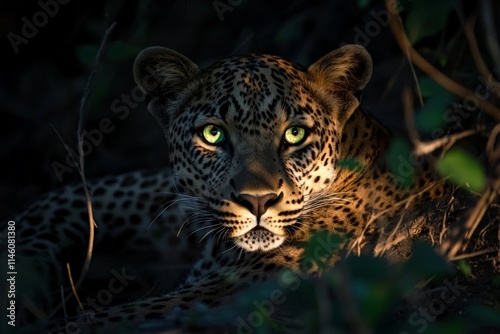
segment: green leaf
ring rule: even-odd
[[[412,278],[423,278],[431,276],[442,277],[449,275],[451,271],[451,267],[447,261],[440,255],[436,251],[432,246],[424,243],[416,243],[413,248],[411,257],[404,265],[405,270],[402,272],[411,273]]]
[[[472,272],[471,266],[464,260],[461,260],[457,263],[460,270],[465,276],[470,277]]]
[[[389,309],[393,301],[393,292],[390,285],[385,282],[369,282],[355,281],[353,284],[353,289],[357,298],[359,299],[359,307],[361,315],[365,322],[372,325],[381,321]]]
[[[433,79],[427,76],[420,78],[418,84],[420,88],[420,91],[423,97],[429,97],[437,95],[448,92],[448,91]]]
[[[345,168],[350,171],[360,171],[362,168],[362,166],[356,158],[348,157],[347,158],[340,160],[337,163],[340,168]]]
[[[437,129],[439,133],[444,133],[444,129],[446,126],[444,114],[448,107],[452,101],[453,97],[447,90],[430,77],[422,77],[419,81],[420,92],[425,99],[426,97],[425,105],[416,111],[415,116],[415,124],[417,129],[425,134],[433,134]]]
[[[459,148],[456,148],[446,152],[442,159],[438,161],[437,168],[438,172],[443,176],[448,177],[450,181],[456,184],[470,188],[473,192],[479,192],[484,189],[486,182],[485,172],[483,166],[470,154],[464,150]]]
[[[447,109],[448,105],[450,104],[451,96],[448,92],[441,92],[438,94],[430,97],[426,100],[425,105],[416,112],[415,119],[415,124],[417,129],[422,132],[427,134],[432,133],[433,130],[438,129],[442,129],[446,126],[443,114]]]
[[[329,267],[329,260],[333,257],[344,241],[342,237],[336,234],[332,234],[325,230],[319,230],[321,231],[314,232],[308,241],[304,249],[303,258],[303,264],[306,266],[311,265],[311,263],[315,263],[322,269]]]
[[[411,43],[414,44],[424,37],[431,36],[437,33],[443,29],[447,21],[448,14],[453,10],[457,0],[444,0],[440,1],[430,0],[420,0],[418,1],[412,1],[407,9],[408,13],[409,13],[405,23],[408,37]]]
[[[411,151],[410,145],[402,138],[395,138],[390,142],[387,154],[387,162],[389,167],[391,171],[394,175],[397,181],[401,182],[403,186],[407,187],[411,186],[414,180],[415,170],[415,166],[411,163],[412,159],[410,159]]]
[[[343,263],[350,271],[348,276],[353,290],[353,294],[357,302],[362,317],[366,323],[373,325],[379,322],[392,304],[397,293],[398,285],[393,283],[399,280],[399,276],[396,269],[385,259],[370,256],[362,255],[358,257],[350,257]]]
[[[442,55],[438,58],[440,59],[438,60],[440,65],[442,66],[440,67],[445,67],[447,65],[448,61],[448,60],[445,55]]]

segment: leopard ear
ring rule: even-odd
[[[362,90],[366,85],[371,77],[373,65],[371,57],[365,48],[359,45],[345,45],[332,51],[320,59],[309,67],[308,71],[312,77],[313,81],[318,83],[332,91],[347,91],[354,94]]]
[[[134,78],[137,85],[146,93],[149,98],[154,97],[158,97],[169,98],[176,95],[182,88],[200,72],[199,67],[186,57],[170,49],[162,47],[149,47],[140,52],[135,61],[133,69]]]

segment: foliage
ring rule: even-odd
[[[396,137],[391,140],[386,157],[389,167],[392,172],[396,177],[398,182],[407,187],[409,187],[413,184],[415,176],[415,166],[410,162],[411,152],[411,148],[407,141],[402,138]]]
[[[434,35],[440,32],[445,28],[447,21],[447,17],[457,4],[457,0],[444,0],[440,1],[426,0],[413,1],[408,0],[402,1],[404,8],[406,8],[408,12],[408,16],[405,21],[408,38],[413,45],[422,39],[422,38]]]
[[[278,278],[255,285],[242,292],[227,305],[213,309],[200,306],[183,314],[183,326],[188,330],[214,328],[230,332],[269,333],[281,332],[290,326],[297,332],[306,333],[332,332],[341,333],[350,333],[357,327],[376,333],[398,333],[403,331],[414,332],[420,330],[423,317],[419,315],[419,310],[432,308],[436,299],[447,308],[454,306],[441,299],[443,288],[451,294],[454,288],[462,299],[465,292],[460,288],[464,277],[454,270],[450,264],[427,244],[416,244],[409,259],[402,263],[390,263],[386,259],[365,255],[348,257],[338,261],[333,268],[323,271],[315,278],[304,274],[285,271]],[[476,330],[498,325],[499,311],[489,307],[472,305],[468,317],[458,316],[446,319],[434,319],[425,323],[426,333],[467,333],[472,327]],[[304,259],[312,255],[311,250],[317,246],[319,238],[333,237],[336,241],[342,238],[329,235],[325,232],[318,232],[305,247]],[[431,296],[415,305],[408,304],[406,300],[417,300],[427,296]]]
[[[459,260],[457,264],[460,271],[467,277],[471,277],[472,271],[472,269],[469,263],[468,263],[464,260]]]
[[[444,88],[438,84],[432,79],[428,77],[423,77],[418,83],[422,97],[425,98],[425,102],[423,106],[416,110],[415,121],[416,128],[421,132],[425,134],[432,134],[437,129],[442,129],[445,127],[444,114],[448,106],[452,100],[452,95]]]
[[[462,149],[458,148],[455,148],[445,153],[442,159],[438,163],[437,168],[440,174],[446,177],[449,177],[449,180],[455,183],[471,189],[473,191],[480,192],[484,187],[486,182],[484,168],[473,156]]]
[[[362,170],[362,166],[358,160],[354,158],[347,158],[340,160],[336,163],[339,167],[340,168],[345,168],[350,171],[360,171]]]

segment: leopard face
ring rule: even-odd
[[[364,88],[371,75],[371,58],[363,47],[345,46],[326,55],[307,69],[275,56],[253,55],[227,58],[202,71],[187,58],[169,49],[156,47],[146,49],[137,57],[134,68],[135,80],[149,98],[148,108],[162,127],[167,139],[168,150],[177,183],[187,194],[184,198],[193,209],[193,222],[197,223],[206,236],[211,234],[219,239],[229,240],[246,251],[268,251],[293,238],[297,230],[307,229],[301,220],[327,190],[334,187],[338,170],[338,155],[343,125],[360,104],[355,94]]]

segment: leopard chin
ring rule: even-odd
[[[257,226],[252,229],[246,233],[240,236],[234,238],[234,243],[239,247],[247,251],[253,252],[258,251],[262,251],[266,252],[276,248],[283,244],[286,238],[284,235],[278,235],[272,232],[265,228]]]

